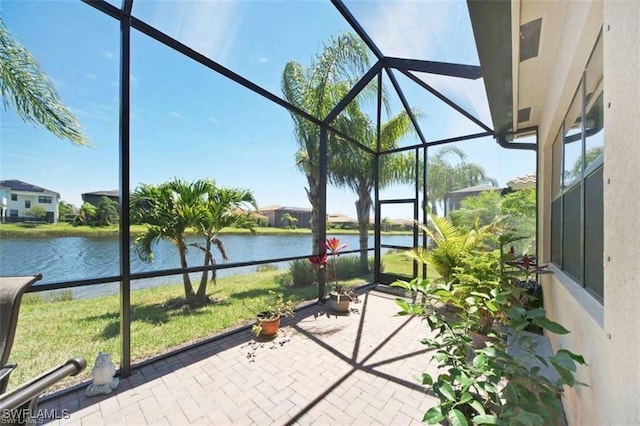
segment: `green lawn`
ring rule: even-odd
[[[175,284],[137,291],[133,282],[131,301],[131,357],[135,363],[189,343],[204,339],[232,327],[253,323],[256,312],[260,310],[260,302],[270,290],[282,290],[286,298],[298,302],[317,299],[317,285],[297,288],[291,287],[291,278],[288,270],[261,270],[263,271],[220,278],[216,285],[210,284],[208,290],[215,303],[195,309],[184,309],[181,302],[184,298],[183,287],[178,277]],[[70,378],[60,384],[57,388],[90,378],[90,371],[98,351],[111,353],[113,362],[118,364],[120,356],[120,328],[119,295],[105,296],[88,299],[68,300],[70,293],[63,290],[56,301],[51,301],[50,295],[31,293],[24,296],[15,340],[10,360],[19,364],[19,368],[12,374],[9,387],[13,388],[31,378],[75,356],[84,356],[88,363],[88,369],[77,378]],[[411,273],[411,262],[402,252],[393,252],[383,256],[384,272]],[[370,282],[371,276],[348,280],[345,284],[356,286]]]
[[[256,312],[260,310],[260,301],[270,289],[283,291],[286,297],[297,302],[317,299],[317,285],[301,288],[293,288],[289,286],[290,279],[287,271],[279,270],[238,275],[219,279],[217,285],[209,285],[210,296],[218,302],[196,309],[182,309],[183,287],[179,284],[159,287],[132,292],[131,305],[132,358],[134,363],[165,352],[183,345],[206,338],[234,326],[253,323]],[[19,368],[12,374],[9,387],[13,388],[31,378],[75,356],[84,356],[88,363],[88,368],[77,378],[68,378],[52,390],[83,380],[88,380],[96,356],[99,351],[111,353],[114,363],[119,364],[120,344],[119,299],[118,295],[66,301],[44,302],[43,297],[37,294],[26,294],[23,301],[15,340],[10,361],[19,363]],[[366,283],[366,279],[354,279],[344,283],[355,286]]]

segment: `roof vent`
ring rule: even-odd
[[[519,123],[526,122],[530,120],[530,115],[531,109],[532,108],[529,107],[518,110],[518,116],[517,114],[518,122]]]
[[[542,18],[539,18],[524,24],[520,26],[520,63],[528,59],[537,57],[538,55],[541,30]]]

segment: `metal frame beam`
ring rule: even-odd
[[[414,71],[460,78],[476,80],[482,77],[481,67],[473,65],[460,64],[441,62],[403,58],[389,57],[385,56],[383,59],[385,67],[389,67],[405,71]]]
[[[373,41],[369,35],[351,13],[341,0],[331,0],[332,3],[338,11],[352,28],[364,42],[374,54],[378,60],[381,60],[384,56],[381,51],[378,47]]]
[[[120,19],[121,37],[120,84],[120,108],[119,127],[120,137],[119,150],[120,172],[119,194],[120,212],[120,274],[122,278],[120,282],[120,319],[121,353],[120,372],[122,377],[128,377],[131,373],[131,312],[130,249],[130,220],[129,216],[130,170],[130,51],[131,13],[133,0],[123,0],[122,14]]]

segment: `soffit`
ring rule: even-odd
[[[544,106],[549,93],[549,85],[553,78],[554,68],[550,65],[555,63],[559,48],[559,43],[562,39],[562,34],[565,29],[564,23],[567,19],[568,7],[568,2],[532,1],[517,1],[513,1],[513,11],[518,20],[513,19],[512,32],[519,36],[521,26],[537,19],[542,20],[538,53],[536,57],[519,62],[519,43],[513,43],[514,73],[514,129],[516,130],[539,125],[542,116]],[[530,107],[529,119],[518,123],[517,112]]]
[[[496,133],[503,135],[539,125],[543,112],[554,70],[551,65],[555,63],[567,18],[570,2],[503,0],[490,1],[476,0],[468,0],[470,14],[489,102],[492,120]],[[520,50],[521,26],[541,18],[541,28],[537,56],[520,61]],[[525,120],[518,122],[518,111],[529,109],[529,114],[520,114]]]

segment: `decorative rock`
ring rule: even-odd
[[[119,383],[119,379],[114,377],[116,370],[115,365],[112,363],[110,354],[99,352],[92,370],[92,374],[93,382],[88,387],[86,392],[87,396],[94,396],[102,394],[109,394],[116,389]]]

